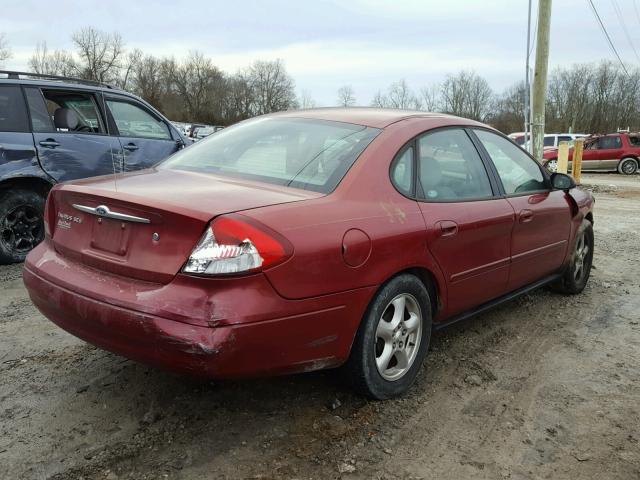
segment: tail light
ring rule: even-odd
[[[248,218],[237,215],[226,215],[217,218],[211,222],[183,268],[183,272],[188,273],[207,275],[223,275],[256,272],[281,263],[290,257],[293,249],[289,242],[282,236],[263,225]]]
[[[53,205],[53,195],[49,194],[46,200],[44,214],[44,229],[46,237],[51,238],[54,231],[55,221],[55,209]]]

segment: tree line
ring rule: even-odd
[[[86,26],[71,35],[73,50],[48,50],[46,43],[39,43],[29,61],[30,71],[43,74],[70,76],[111,84],[136,93],[174,120],[226,125],[254,116],[277,111],[318,106],[310,92],[304,90],[297,96],[293,78],[289,75],[282,60],[266,61],[258,60],[234,73],[224,72],[202,53],[193,51],[181,59],[146,54],[139,49],[127,50],[123,38],[116,32],[110,33]],[[640,129],[640,69],[626,71],[613,62],[603,61],[597,64],[580,64],[556,68],[549,76],[546,106],[546,131],[553,132],[607,133],[622,128]],[[368,105],[377,107],[421,110],[447,113],[488,123],[506,133],[523,130],[524,82],[515,83],[501,92],[494,91],[486,79],[474,72],[461,71],[448,75],[442,82],[413,90],[403,78],[377,92]],[[357,100],[354,88],[349,84],[341,86],[336,93],[335,105],[348,107],[364,104]],[[0,64],[12,55],[5,38],[0,32]]]

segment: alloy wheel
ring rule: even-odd
[[[590,250],[589,244],[583,232],[578,239],[576,245],[574,268],[574,278],[577,284],[581,281],[588,270],[589,264],[588,266],[589,259],[588,255]]]
[[[548,161],[546,165],[546,167],[549,171],[553,173],[557,172],[557,160],[555,159],[551,159],[553,160]]]
[[[385,380],[394,381],[404,376],[412,366],[419,350],[422,333],[422,314],[417,300],[411,294],[399,294],[387,306],[378,322],[376,330],[374,350],[375,354],[375,360],[378,371]]]
[[[621,169],[623,173],[629,175],[635,173],[637,166],[634,160],[627,160],[622,164]]]
[[[35,208],[29,205],[20,205],[9,212],[2,220],[0,224],[0,239],[7,249],[16,253],[26,253],[35,247],[43,239],[43,221],[41,213]]]

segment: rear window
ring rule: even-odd
[[[294,118],[258,118],[223,130],[190,147],[180,151],[161,164],[160,168],[168,168],[188,170],[242,178],[326,193],[333,190],[369,143],[380,133],[379,129],[339,122]]]
[[[15,85],[0,85],[0,132],[29,132],[28,118],[23,95],[19,86]]]

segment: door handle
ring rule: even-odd
[[[50,138],[39,142],[39,145],[46,148],[55,148],[61,145],[57,142],[54,139]]]
[[[130,151],[134,151],[138,150],[139,147],[136,145],[132,143],[130,143],[128,144],[123,146],[124,149]]]
[[[533,211],[529,210],[522,210],[519,215],[519,222],[521,223],[525,223],[529,222],[533,220]]]
[[[440,236],[444,237],[455,236],[458,232],[458,225],[452,221],[445,220],[443,221],[439,221],[436,225],[439,230]]]

